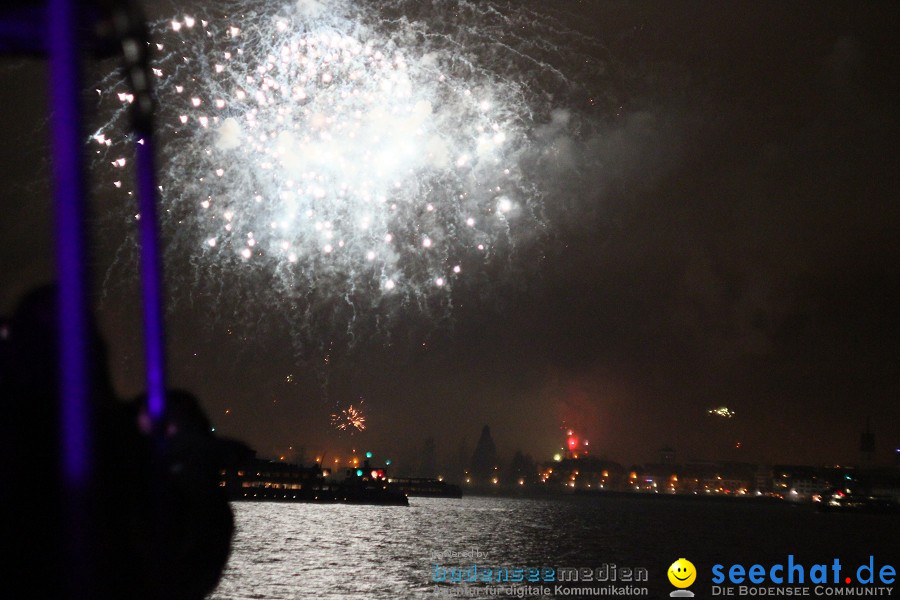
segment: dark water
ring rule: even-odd
[[[794,563],[832,563],[836,557],[847,567],[862,565],[874,554],[876,567],[887,563],[900,568],[899,517],[889,515],[821,514],[801,506],[670,498],[566,498],[542,500],[471,497],[460,500],[411,498],[409,507],[392,507],[259,503],[234,503],[237,529],[230,561],[218,590],[210,597],[215,600],[329,598],[383,599],[448,597],[465,583],[431,584],[435,563],[444,567],[477,565],[498,568],[535,567],[600,567],[603,563],[646,568],[650,579],[642,584],[653,598],[667,597],[671,588],[665,570],[680,556],[695,563],[699,576],[692,589],[698,597],[709,597],[712,565],[787,563],[787,554],[794,554]],[[432,552],[478,550],[486,556],[476,559],[432,558]],[[553,593],[528,597],[557,597]],[[893,596],[900,594],[895,583]]]

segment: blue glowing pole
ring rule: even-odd
[[[65,537],[64,548],[64,597],[78,599],[92,596],[94,566],[91,539],[92,520],[93,440],[91,405],[93,386],[88,300],[88,282],[86,230],[86,190],[83,162],[84,139],[81,132],[80,27],[80,3],[76,0],[48,0],[46,15],[46,46],[49,57],[56,246],[58,289],[59,373],[62,498]]]
[[[157,191],[155,175],[155,161],[151,135],[143,135],[136,145],[136,155],[138,186],[139,230],[141,250],[141,272],[146,376],[147,384],[147,409],[152,421],[157,425],[161,423],[165,413],[165,356],[164,311],[162,287],[162,269],[157,212]]]
[[[59,324],[61,421],[64,481],[68,487],[82,488],[87,485],[91,470],[90,450],[91,442],[90,411],[90,362],[88,322],[85,223],[85,186],[82,159],[84,141],[80,127],[81,119],[80,100],[81,88],[79,62],[78,13],[76,0],[49,0],[47,14],[47,44],[50,60],[50,88],[52,111],[53,172],[56,216],[56,249],[59,295]]]
[[[135,144],[139,230],[141,286],[144,330],[145,368],[147,388],[147,412],[158,430],[164,418],[166,409],[165,386],[165,349],[162,263],[157,208],[157,189],[153,140],[153,121],[155,102],[153,95],[148,33],[143,15],[137,2],[124,1],[113,11],[113,22],[122,47],[123,69],[134,96],[131,112]]]

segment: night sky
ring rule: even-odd
[[[556,18],[604,43],[607,72],[578,86],[605,96],[598,107],[587,96],[566,99],[603,124],[570,155],[560,154],[545,175],[559,193],[547,211],[548,230],[497,277],[487,266],[478,284],[455,290],[453,314],[434,323],[412,314],[393,325],[390,338],[360,339],[354,348],[311,349],[298,356],[283,321],[264,305],[215,300],[205,289],[178,287],[169,316],[170,383],[197,393],[220,433],[244,440],[268,457],[305,447],[308,459],[326,450],[333,456],[355,446],[411,465],[427,436],[437,441],[439,463],[470,455],[483,425],[489,424],[502,456],[508,459],[517,448],[545,460],[562,444],[562,427],[573,427],[589,439],[594,453],[627,464],[655,460],[660,446],[672,446],[679,460],[698,458],[778,463],[851,463],[859,461],[859,434],[870,416],[880,462],[888,462],[900,441],[900,206],[900,113],[900,6],[895,2],[726,3],[714,2],[565,2],[551,3]],[[41,62],[4,59],[0,64],[0,103],[4,132],[0,194],[0,314],[9,313],[26,289],[52,279],[45,76]],[[116,389],[125,398],[141,390],[140,327],[132,251],[123,248],[122,224],[111,225],[102,193],[94,207],[96,304],[111,353]],[[369,429],[353,436],[335,431],[328,422],[335,405],[357,404],[363,398]],[[719,405],[737,413],[731,420],[706,415]]]

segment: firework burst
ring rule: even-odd
[[[509,254],[517,239],[541,230],[541,190],[523,165],[538,153],[535,134],[552,115],[557,126],[569,125],[563,112],[553,113],[551,89],[560,87],[562,72],[546,62],[546,44],[521,36],[520,31],[538,26],[532,13],[510,7],[505,14],[487,3],[386,1],[366,2],[304,0],[287,3],[246,0],[227,4],[218,15],[182,14],[155,25],[162,201],[170,290],[203,288],[248,305],[278,306],[307,338],[323,337],[317,323],[348,332],[365,314],[376,314],[378,323],[389,322],[391,310],[450,306],[449,297],[460,279]],[[121,82],[109,82],[97,89],[113,116],[92,135],[108,183],[131,204],[123,121],[132,98]],[[559,24],[543,23],[549,35]]]
[[[734,411],[733,411],[727,407],[722,406],[708,410],[708,414],[711,416],[723,418],[728,419],[733,418],[735,415]]]
[[[360,408],[356,408],[351,404],[345,409],[331,415],[331,423],[338,431],[360,432],[366,430],[366,418]]]

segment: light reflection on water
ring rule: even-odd
[[[350,598],[381,599],[449,597],[448,590],[461,584],[432,584],[433,566],[470,566],[472,559],[432,558],[433,551],[478,549],[487,556],[474,562],[486,567],[598,567],[605,563],[648,569],[650,597],[669,596],[665,569],[682,555],[696,564],[699,574],[694,589],[707,597],[712,564],[785,562],[789,553],[798,561],[831,563],[837,556],[843,564],[861,565],[874,553],[879,564],[897,564],[896,530],[900,519],[890,516],[819,514],[803,507],[684,499],[622,498],[564,498],[549,500],[468,497],[460,500],[411,498],[409,507],[257,503],[233,503],[237,528],[228,568],[211,600],[265,599],[276,600]]]

